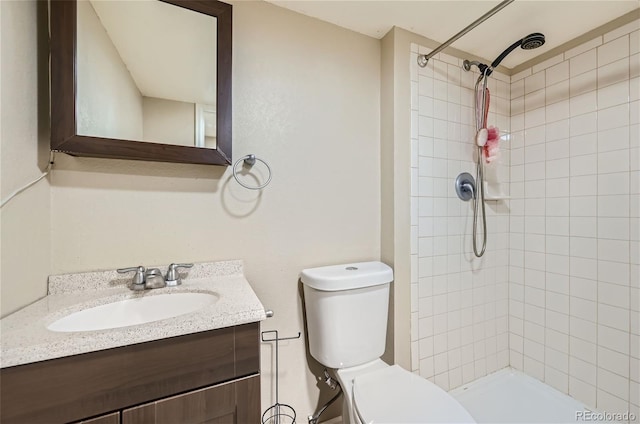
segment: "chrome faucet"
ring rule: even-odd
[[[147,269],[145,276],[145,288],[150,289],[161,288],[166,287],[166,283],[163,275],[161,271],[157,268]]]
[[[131,286],[131,290],[140,291],[147,289],[163,288],[167,285],[161,271],[157,268],[152,268],[147,270],[142,266],[141,266],[127,268],[117,269],[118,274],[119,273],[135,272]]]
[[[179,268],[190,268],[194,265],[192,263],[188,263],[178,264],[173,263],[169,265],[166,276],[166,286],[176,286],[181,284],[181,279],[178,271],[176,270]]]
[[[131,290],[138,291],[145,289],[145,268],[142,266],[136,266],[138,267],[133,267],[117,269],[117,273],[126,273],[130,272],[135,271],[135,274],[132,281]]]

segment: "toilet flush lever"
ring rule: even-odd
[[[181,264],[171,263],[168,268],[165,280],[167,286],[176,286],[181,284],[180,276],[178,272],[178,268],[189,268],[193,267],[193,263],[185,263]]]

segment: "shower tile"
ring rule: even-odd
[[[598,146],[598,152],[607,152],[617,150],[622,150],[628,153],[629,145],[629,127],[626,126],[604,131],[597,132]],[[618,171],[622,170],[623,168],[619,166]]]
[[[582,115],[572,116],[570,120],[570,136],[576,136],[584,134],[596,132],[598,128],[596,124],[599,122],[599,117],[600,113],[593,112]]]
[[[524,79],[526,77],[532,74],[531,69],[532,68],[528,68],[516,74],[512,75],[511,76],[511,83],[517,82]]]
[[[588,321],[583,319],[571,316],[570,319],[570,335],[577,338],[588,341],[595,340],[598,335],[598,328],[595,322]]]
[[[571,353],[571,357],[575,357],[580,359],[595,366],[597,359],[597,347],[595,343],[595,339],[591,340],[586,340],[570,335],[569,340],[569,349]]]
[[[551,104],[565,100],[568,100],[570,96],[570,84],[569,80],[566,80],[546,87],[546,104]]]
[[[446,80],[441,80],[437,79],[433,81],[433,96],[436,100],[440,100],[447,101],[447,84]]]
[[[598,133],[590,133],[572,137],[570,139],[570,151],[573,156],[584,155],[590,154],[597,153],[598,145]]]
[[[614,195],[612,196],[598,196],[598,217],[629,217],[629,195]]]
[[[629,287],[630,275],[628,264],[619,262],[599,261],[598,264],[598,278],[600,282],[604,282],[618,284]]]
[[[601,239],[598,242],[598,258],[601,260],[605,260],[615,262],[629,263],[630,257],[629,245],[627,241]]]
[[[596,280],[577,277],[572,276],[569,281],[570,287],[571,299],[575,298],[593,301],[596,301],[598,297],[598,283]]]
[[[619,59],[629,56],[629,36],[626,35],[597,47],[598,64],[601,66],[611,63]]]
[[[630,54],[634,54],[639,52],[640,50],[640,31],[635,31],[631,33],[630,34]]]
[[[629,240],[630,234],[630,226],[629,219],[621,218],[598,218],[598,237],[602,238],[618,240]]]
[[[424,378],[430,378],[434,376],[434,361],[433,356],[430,356],[419,360],[420,368],[420,375]]]
[[[570,257],[570,275],[582,278],[593,279],[597,279],[597,261],[593,259],[584,258],[576,257]]]
[[[571,377],[569,379],[569,395],[582,402],[587,405],[596,405],[596,389],[594,385],[586,384],[581,380]]]
[[[600,346],[598,347],[597,366],[621,376],[628,375],[629,372],[630,360],[629,356]]]
[[[543,363],[529,357],[525,355],[524,358],[524,372],[529,375],[539,380],[544,381],[544,365]]]
[[[570,78],[592,70],[597,67],[597,60],[596,49],[587,50],[587,51],[576,56],[570,58]]]
[[[597,330],[597,335],[598,345],[605,347],[623,354],[628,354],[629,350],[629,333],[627,332],[612,328],[607,326],[599,325]]]
[[[572,236],[572,248],[574,244],[574,237],[593,237],[592,241],[593,245],[592,253],[589,257],[595,258],[597,254],[597,246],[596,231],[597,217],[578,217],[572,216],[570,226],[570,236]],[[576,239],[575,245],[581,246],[590,240]]]
[[[604,41],[605,43],[627,34],[629,33],[633,33],[633,31],[637,30],[640,25],[640,20],[635,20],[615,29],[605,34],[604,35]],[[637,31],[636,34],[637,37]]]
[[[629,310],[627,310],[602,304],[598,304],[598,323],[601,325],[613,328],[622,331],[628,335],[629,331],[629,321],[630,315]]]
[[[562,120],[565,120],[570,117],[570,105],[569,101],[565,99],[551,104],[547,103],[546,110],[546,122],[549,123]],[[568,120],[566,122],[567,131],[568,129]],[[568,130],[567,134],[568,135]]]
[[[569,372],[570,376],[576,378],[585,383],[595,386],[597,379],[597,369],[596,365],[592,363],[586,362],[572,355],[569,359]]]
[[[570,98],[570,109],[572,115],[581,115],[587,113],[596,111],[598,107],[598,102],[597,104],[598,97],[596,91],[592,91]]]
[[[594,154],[589,155],[577,156],[572,156],[570,160],[570,173],[571,177],[586,175],[596,174],[598,171],[598,161],[599,157]]]
[[[568,393],[568,385],[569,383],[567,374],[557,370],[555,368],[547,366],[545,369],[545,383],[549,384],[550,386],[563,393]]]
[[[629,102],[629,83],[627,80],[597,89],[597,102],[598,108],[607,108]]]
[[[570,123],[569,119],[564,119],[554,122],[545,124],[545,138],[547,142],[567,139],[570,135]],[[565,102],[568,104],[568,101]]]
[[[563,54],[559,54],[538,64],[532,67],[532,71],[534,74],[538,72],[554,66],[562,62],[563,60]],[[548,82],[547,80],[547,84],[551,84]]]
[[[597,194],[597,175],[587,175],[585,176],[576,176],[570,178],[570,193],[571,197],[580,196],[589,196]]]
[[[525,132],[525,145],[528,146],[534,144],[540,144],[545,142],[546,130],[544,125],[538,125],[540,126],[535,126],[527,128]]]
[[[524,79],[523,79],[516,82],[512,82],[510,86],[510,98],[513,99],[523,96],[524,96],[525,92],[524,91]]]
[[[565,275],[555,274],[547,271],[546,276],[546,290],[553,292],[562,294],[569,295],[570,285],[570,278]],[[546,237],[552,237],[551,235]],[[564,312],[568,313],[568,310]]]
[[[525,147],[525,163],[541,162],[545,160],[545,144],[538,144],[536,145],[529,145]]]
[[[597,196],[580,196],[578,197],[570,197],[570,212],[571,216],[584,216],[586,217],[595,216],[597,211]]]
[[[444,81],[446,81],[448,77],[448,64],[439,60],[433,60],[434,68],[434,79]]]
[[[538,72],[532,75],[525,78],[525,95],[544,88],[545,86],[545,72]]]
[[[421,75],[419,75],[418,80],[418,95],[420,96],[433,97],[434,90],[433,87],[433,78]]]
[[[597,89],[597,72],[595,69],[593,70],[571,78],[569,82],[569,86],[570,96],[573,97],[589,92],[593,91]],[[577,115],[574,112],[573,115]]]
[[[559,331],[555,329],[549,328],[545,328],[545,344],[546,346],[561,352],[568,354],[569,352],[569,319],[570,318],[566,317],[562,324],[563,330]]]
[[[600,109],[597,114],[598,130],[604,130],[629,125],[629,104],[624,104],[604,109]]]
[[[610,372],[602,368],[598,369],[597,377],[599,392],[598,397],[600,402],[600,389],[622,400],[627,401],[629,400],[629,379]],[[616,411],[627,411],[622,401],[618,404],[625,409],[613,409]],[[603,407],[604,405],[600,403],[599,407]]]
[[[568,157],[563,159],[553,160],[548,160],[551,158],[547,157],[546,168],[546,178],[554,178],[569,177],[570,169],[570,161]],[[559,142],[564,145],[568,145],[568,143],[564,142]],[[547,154],[549,154],[549,149],[547,149]],[[550,143],[546,145],[549,146]]]
[[[572,236],[570,239],[570,256],[577,258],[590,259],[597,259],[597,239],[577,236]],[[586,219],[584,218],[572,218],[572,222],[579,219]],[[573,231],[573,224],[571,231]],[[593,231],[595,232],[595,227]],[[577,232],[579,230],[574,230]]]
[[[545,72],[546,72],[546,82],[547,86],[549,86],[565,80],[569,79],[569,60],[564,60],[553,66],[548,67]],[[556,56],[557,58],[561,56]]]
[[[602,88],[615,83],[622,82],[628,82],[629,78],[629,66],[630,62],[629,58],[623,58],[607,65],[599,67],[597,71],[597,78],[598,88]]]
[[[528,128],[536,127],[544,125],[545,121],[545,107],[539,107],[539,108],[528,111],[525,112],[525,128],[530,129]],[[513,120],[512,123],[513,126]]]
[[[571,318],[579,318],[586,321],[595,322],[596,318],[597,308],[597,304],[596,302],[583,299],[575,297],[571,297],[570,302],[570,310]],[[581,325],[578,321],[575,325]],[[573,330],[570,334],[574,335]]]
[[[570,275],[570,269],[569,262],[565,256],[556,255],[548,254],[546,258],[546,271],[553,273],[565,275]]]
[[[449,64],[447,68],[447,79],[450,85],[454,85],[458,87],[460,87],[462,81],[461,76],[461,70],[460,66],[456,63],[455,65],[453,64]]]
[[[569,216],[570,206],[569,197],[553,197],[546,199],[546,207],[547,209],[546,216]],[[548,170],[547,173],[548,176]]]
[[[598,36],[591,40],[571,49],[566,51],[564,54],[565,61],[566,60],[592,49],[602,44],[602,36]]]
[[[525,111],[528,112],[541,107],[545,107],[545,92],[544,88],[533,92],[529,93],[524,96],[525,102]]]

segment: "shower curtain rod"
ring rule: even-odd
[[[515,0],[504,0],[499,4],[462,30],[428,54],[424,55],[418,55],[417,59],[419,66],[424,68],[428,64],[429,59],[447,47],[461,37],[505,7]]]

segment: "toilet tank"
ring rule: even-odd
[[[318,361],[327,367],[336,369],[349,367],[366,363],[378,358],[384,353],[386,337],[390,283],[393,279],[393,270],[382,262],[361,262],[308,269],[302,270],[301,279],[303,285],[306,316],[310,353]]]

